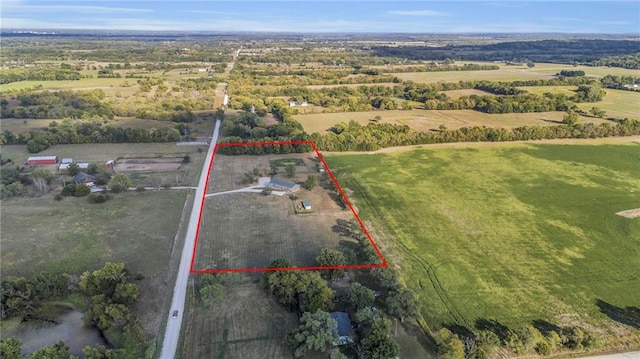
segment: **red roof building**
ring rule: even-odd
[[[54,164],[58,163],[58,157],[56,156],[30,156],[27,161],[28,165],[45,165]]]

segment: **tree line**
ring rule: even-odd
[[[340,123],[333,127],[331,132],[325,134],[313,133],[309,137],[319,149],[326,151],[373,151],[385,147],[456,142],[475,142],[486,141],[491,142],[564,138],[593,138],[619,136],[630,136],[640,134],[640,121],[631,119],[615,120],[613,124],[605,123],[598,125],[592,123],[568,125],[548,126],[524,126],[510,129],[504,128],[491,128],[482,126],[466,127],[453,130],[443,129],[436,132],[422,132],[411,130],[408,126],[383,123],[369,123],[365,127],[354,121],[347,123]]]
[[[46,67],[40,67],[38,68],[18,68],[3,70],[0,74],[0,84],[5,84],[22,81],[43,81],[66,80],[78,80],[82,78],[82,75],[78,72],[71,69]]]
[[[66,119],[58,123],[53,120],[45,130],[37,131],[31,131],[15,134],[8,130],[3,130],[0,136],[0,144],[6,145],[15,144],[27,145],[29,153],[36,153],[44,150],[53,145],[62,144],[105,143],[135,143],[158,142],[172,142],[179,141],[182,137],[179,130],[175,128],[146,129],[140,128],[124,128],[105,125],[100,121],[90,120],[74,120]]]

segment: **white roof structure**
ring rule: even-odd
[[[57,156],[53,155],[55,156],[32,156],[28,157],[28,161],[43,160],[57,160]]]

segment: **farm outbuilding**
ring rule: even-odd
[[[62,158],[61,163],[64,164],[68,164],[73,162],[73,158]]]
[[[92,184],[97,180],[94,176],[86,174],[81,172],[74,175],[73,180],[75,184],[83,184],[88,185]]]
[[[311,202],[307,200],[303,201],[302,200],[302,205],[305,210],[311,210],[312,206],[311,208]]]
[[[274,177],[272,177],[268,185],[270,187],[276,189],[284,190],[288,192],[295,192],[299,190],[300,190],[300,185],[297,184],[292,182],[284,181]]]
[[[79,171],[81,172],[85,172],[88,169],[89,163],[77,163]],[[69,166],[72,163],[61,163],[59,167],[59,172],[65,172],[68,170]]]
[[[57,164],[58,162],[58,157],[54,155],[55,156],[33,156],[29,157],[27,161],[28,165],[42,165]]]

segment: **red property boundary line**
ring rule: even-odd
[[[213,273],[246,272],[285,271],[300,270],[319,270],[344,269],[387,268],[388,264],[375,242],[351,204],[346,195],[315,145],[312,141],[278,141],[276,142],[248,142],[220,143],[215,145],[211,161],[207,170],[207,174],[205,188],[200,208],[200,212],[192,256],[190,269],[190,273],[194,274]],[[288,267],[248,268],[228,269],[194,269],[196,254],[200,231],[200,227],[205,199],[209,183],[209,178],[216,153],[219,147],[254,146],[272,146],[275,145],[310,145],[338,190],[342,198],[349,208],[380,259],[383,263],[377,264],[347,265],[337,266],[310,266]]]

